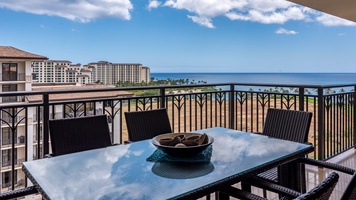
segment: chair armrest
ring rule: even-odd
[[[336,170],[347,174],[353,175],[356,171],[355,169],[351,169],[351,168],[340,165],[333,163],[317,160],[309,158],[302,157],[297,159],[296,162],[305,164],[312,165],[320,167],[324,167],[330,169]]]
[[[243,190],[230,186],[226,187],[218,191],[228,195],[239,199],[254,200],[267,200],[267,199],[249,192]]]
[[[266,179],[259,177],[252,177],[246,181],[246,183],[260,188],[264,189],[280,194],[289,198],[295,198],[301,195],[302,193],[299,192],[289,188],[285,187],[267,179]]]

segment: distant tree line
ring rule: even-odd
[[[114,85],[117,87],[130,87],[151,86],[155,86],[184,85],[206,84],[208,82],[201,80],[198,81],[186,79],[173,79],[169,78],[165,79],[156,79],[153,77],[151,77],[150,82],[145,82],[143,81],[139,83],[125,82],[118,82]],[[143,96],[157,95],[159,94],[159,90],[155,89],[157,90],[146,90],[142,91],[142,90],[132,92],[136,95]],[[191,88],[178,88],[180,89],[167,89],[167,93],[172,94],[173,94],[175,90],[179,93],[182,92],[191,92],[194,90]],[[216,87],[199,87],[198,89],[201,91],[216,91]]]
[[[169,78],[165,79],[156,79],[153,77],[151,77],[150,82],[145,82],[143,81],[139,83],[125,82],[117,82],[115,86],[118,87],[123,87],[142,86],[158,86],[177,85],[187,85],[192,84],[190,85],[199,84],[207,84],[207,82],[202,80],[196,81],[194,79],[190,81],[189,79],[173,79]]]

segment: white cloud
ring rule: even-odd
[[[191,13],[187,17],[197,24],[210,28],[214,28],[213,19],[219,16],[225,16],[232,20],[252,21],[253,22],[268,24],[283,24],[292,20],[302,20],[308,22],[318,22],[326,26],[355,26],[356,23],[326,14],[321,13],[321,12],[294,4],[285,0],[145,0],[148,2],[147,6],[147,10],[156,9],[162,6],[166,6],[175,9],[179,9],[186,10]],[[45,15],[62,17],[70,20],[82,22],[89,22],[99,18],[109,17],[130,20],[133,9],[132,0],[40,0],[13,0],[9,1],[0,1],[0,8],[4,8],[41,15]]]
[[[248,3],[247,8],[249,9],[256,10],[262,12],[274,12],[279,9],[286,9],[293,5],[293,4],[285,0],[248,0]]]
[[[161,4],[162,3],[156,0],[150,0],[148,5],[147,8],[149,10],[151,10],[153,8],[158,8]]]
[[[59,0],[32,0],[28,1],[20,0],[12,0],[10,1],[0,1],[0,7],[9,9],[17,11],[21,11],[36,14],[62,17],[70,20],[82,22],[89,22],[97,18],[108,17],[118,18],[126,20],[131,19],[130,12],[134,8],[129,0]]]
[[[306,17],[303,12],[302,9],[295,7],[290,7],[290,8],[276,12],[264,12],[257,10],[250,10],[247,14],[237,13],[231,12],[226,14],[225,16],[232,20],[237,20],[250,21],[262,23],[267,24],[282,24],[290,20],[302,20],[306,18]]]
[[[268,24],[274,23],[281,24],[285,23],[287,20],[287,18],[283,15],[282,14],[277,12],[271,13],[265,14],[267,13],[262,13],[258,11],[254,10],[251,10],[249,13],[249,19],[252,21]]]
[[[192,21],[206,27],[211,28],[215,28],[213,24],[212,25],[212,20],[208,18],[204,17],[194,16],[188,16],[188,18],[192,19]]]
[[[280,28],[274,33],[278,34],[282,34],[293,35],[298,34],[298,32],[291,30],[287,30],[283,28]]]
[[[232,20],[250,21],[259,23],[270,24],[283,24],[292,20],[302,20],[306,22],[318,22],[328,26],[347,26],[356,25],[356,23],[334,17],[332,19],[330,15],[323,14],[320,12],[309,8],[303,7],[285,0],[161,0],[159,3],[158,0],[149,0],[151,5],[150,8],[158,8],[157,4],[177,9],[186,10],[193,14],[188,16],[192,21],[201,25],[211,28],[215,27],[212,22],[213,18],[220,16],[225,16]]]
[[[325,25],[326,26],[356,26],[356,23],[337,17],[327,14],[320,14],[316,19],[316,21],[321,23]]]
[[[234,0],[166,0],[163,5],[177,9],[183,9],[195,14],[195,16],[188,16],[192,21],[206,27],[211,28],[216,27],[212,23],[212,18],[222,15],[232,10],[244,8],[247,4],[247,0],[242,0],[238,1]]]
[[[247,4],[247,0],[242,0],[238,1],[234,0],[167,0],[164,4],[165,6],[169,6],[173,8],[180,9],[184,9],[196,14],[200,16],[211,18],[224,14],[234,9],[242,9]]]

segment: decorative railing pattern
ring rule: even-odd
[[[49,91],[15,92],[0,93],[0,97],[40,96],[42,100],[32,103],[20,102],[8,104],[0,104],[0,119],[2,128],[9,128],[11,133],[12,141],[17,141],[16,134],[24,136],[25,147],[24,152],[25,161],[35,158],[41,158],[50,151],[50,141],[47,120],[55,118],[63,118],[102,114],[108,114],[113,142],[121,143],[127,139],[127,133],[124,112],[142,110],[150,110],[160,108],[167,108],[174,132],[185,132],[218,126],[251,132],[262,132],[267,109],[271,107],[285,109],[309,111],[313,113],[313,117],[309,135],[309,142],[315,145],[316,149],[310,156],[316,159],[325,160],[341,153],[355,146],[355,85],[330,85],[326,86],[314,85],[272,85],[237,83],[227,83],[225,84],[208,84],[150,87],[113,88],[82,90]],[[59,94],[66,94],[123,91],[134,91],[136,90],[152,90],[159,91],[157,95],[107,98],[92,98],[76,100],[56,101],[50,101],[50,95]],[[23,173],[19,170],[15,171],[16,164],[15,153],[12,153],[11,166],[12,177],[16,177],[15,173]],[[17,151],[16,142],[6,146],[6,150]],[[207,87],[216,87],[216,90],[203,91]],[[188,92],[167,92],[168,90],[184,91]],[[11,183],[12,189],[16,188],[15,183]],[[31,141],[37,144],[32,146]]]

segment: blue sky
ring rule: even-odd
[[[351,22],[282,0],[59,0],[0,0],[0,46],[12,46],[29,52],[46,56],[52,60],[69,60],[74,64],[81,63],[82,65],[103,60],[115,63],[140,63],[151,68],[151,72],[356,72],[356,23]]]

